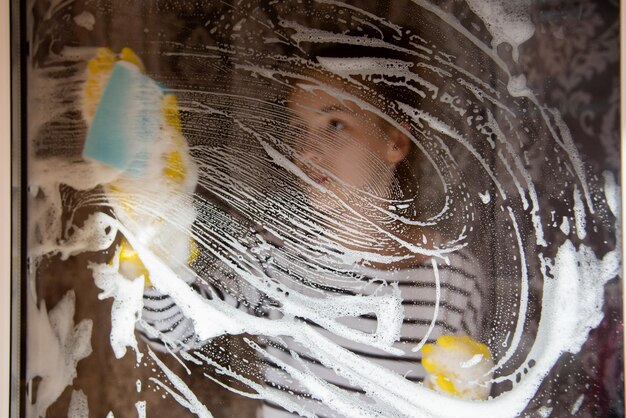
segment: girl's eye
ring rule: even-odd
[[[331,119],[328,124],[331,129],[336,131],[340,131],[345,129],[346,126],[345,125],[341,120],[335,119]]]

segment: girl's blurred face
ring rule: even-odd
[[[345,192],[351,189],[369,193],[381,197],[388,197],[388,192],[396,163],[394,156],[397,148],[388,135],[389,129],[379,117],[360,108],[353,102],[339,100],[327,92],[317,88],[312,90],[298,88],[291,94],[289,106],[294,115],[292,121],[297,164],[311,180],[334,192]]]

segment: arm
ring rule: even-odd
[[[494,364],[492,356],[488,347],[479,341],[482,328],[484,309],[482,309],[485,277],[476,260],[466,252],[451,257],[451,264],[448,268],[451,272],[450,277],[457,279],[452,282],[460,288],[448,302],[461,308],[461,314],[453,319],[453,327],[460,330],[459,335],[442,335],[437,338],[436,343],[425,345],[422,350],[422,363],[427,373],[424,385],[440,392],[467,399],[480,400],[487,399],[490,393],[492,370]]]

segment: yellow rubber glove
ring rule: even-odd
[[[488,398],[490,391],[491,370],[494,364],[490,351],[486,345],[476,341],[468,336],[450,336],[446,335],[438,338],[435,344],[426,344],[422,349],[422,366],[428,371],[424,384],[431,389],[465,399],[478,400],[483,400]]]
[[[162,218],[152,219],[139,209],[141,202],[141,193],[136,193],[137,189],[158,185],[164,191],[163,195],[176,196],[183,188],[190,189],[195,185],[184,184],[188,177],[191,162],[186,141],[182,133],[179,109],[176,97],[172,94],[164,94],[161,106],[164,137],[164,143],[159,148],[160,156],[151,160],[156,170],[150,170],[150,179],[143,179],[121,178],[105,186],[106,192],[124,212],[124,215],[132,219],[139,225],[143,224],[155,234],[168,227]],[[88,62],[86,79],[83,90],[83,114],[88,125],[93,118],[115,63],[121,60],[133,65],[145,74],[145,68],[141,60],[131,48],[123,48],[118,55],[108,48],[99,48],[95,56]],[[131,280],[144,276],[146,287],[151,285],[148,271],[131,245],[124,238],[120,244],[119,259],[119,271],[125,277]],[[187,264],[191,264],[198,256],[198,247],[191,237],[178,234],[171,239],[187,240]]]
[[[145,286],[148,287],[152,286],[148,270],[144,265],[137,253],[126,239],[122,238],[119,250],[119,272],[126,278],[130,280],[134,280],[142,276],[144,277]],[[190,248],[190,254],[186,264],[191,265],[196,260],[199,254],[199,250],[197,245],[191,238],[189,242]],[[108,264],[113,265],[113,259]]]

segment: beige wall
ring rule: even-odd
[[[0,416],[8,416],[9,392],[10,303],[10,208],[10,94],[7,94],[10,90],[9,39],[10,30],[9,13],[9,0],[0,0],[0,115],[0,248],[0,395]]]

